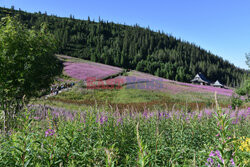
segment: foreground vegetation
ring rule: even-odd
[[[0,28],[0,71],[4,71],[0,76],[0,166],[143,166],[249,166],[249,112],[250,108],[238,109],[236,104],[236,110],[228,109],[224,111],[219,108],[216,99],[212,106],[216,106],[216,110],[199,110],[199,107],[190,110],[186,104],[183,108],[168,108],[164,110],[157,104],[153,111],[144,106],[142,113],[128,108],[120,111],[118,107],[106,105],[102,108],[97,106],[84,109],[68,104],[68,108],[74,107],[75,111],[47,106],[29,105],[29,100],[41,96],[40,92],[46,92],[57,75],[62,75],[62,65],[53,54],[56,46],[52,45],[54,39],[46,30],[45,26],[38,32],[26,28],[16,21],[8,17],[3,19]],[[57,100],[64,102],[78,102],[84,100],[95,100],[95,105],[104,100],[116,103],[135,103],[165,100],[175,103],[178,99],[171,99],[163,93],[141,90],[130,89],[108,90],[87,90],[80,86],[49,99],[53,102]],[[241,94],[248,94],[249,89],[248,82],[246,87],[241,90]],[[235,104],[242,103],[239,99],[235,99]],[[64,107],[65,103],[59,103]]]
[[[249,165],[249,132],[249,111],[243,110],[237,112],[230,110],[223,112],[219,109],[217,112],[207,111],[190,113],[179,111],[159,111],[151,112],[146,110],[142,113],[138,113],[129,111],[120,113],[118,109],[112,109],[107,111],[94,107],[88,110],[75,112],[46,106],[30,106],[17,122],[15,127],[6,134],[2,133],[0,139],[0,166],[109,166],[202,166],[209,165],[213,160],[213,165],[218,164],[226,166],[245,166]],[[217,152],[220,158],[212,155],[211,151]],[[238,112],[238,117],[232,117]],[[225,117],[231,115],[232,119]]]

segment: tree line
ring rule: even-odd
[[[203,73],[209,80],[214,81],[219,79],[221,83],[234,87],[239,86],[244,79],[249,75],[248,71],[236,67],[232,64],[192,43],[178,39],[168,34],[159,31],[157,32],[153,31],[149,28],[143,28],[137,25],[132,26],[124,25],[106,21],[100,20],[96,22],[90,19],[84,20],[75,19],[71,14],[69,18],[64,18],[53,15],[47,15],[47,13],[30,13],[19,10],[0,8],[0,18],[7,15],[16,16],[21,23],[25,24],[30,28],[40,29],[41,24],[47,25],[47,27],[57,40],[58,49],[58,53],[76,57],[129,69],[133,69],[173,80],[188,82],[199,72]]]

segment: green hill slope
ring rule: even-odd
[[[97,104],[101,106],[111,106],[115,108],[124,109],[133,108],[138,110],[136,111],[143,111],[145,107],[153,108],[155,107],[160,108],[168,106],[170,108],[174,107],[180,109],[184,106],[194,110],[198,108],[208,108],[213,107],[214,96],[214,92],[217,92],[218,100],[222,107],[227,107],[230,103],[230,97],[234,90],[232,89],[216,88],[212,86],[208,86],[191,84],[169,80],[145,73],[140,72],[133,70],[127,72],[119,68],[108,65],[88,61],[81,59],[63,55],[56,55],[60,60],[64,61],[64,75],[57,79],[59,82],[54,84],[59,85],[65,83],[74,81],[77,85],[72,89],[61,92],[57,95],[48,96],[48,100],[43,101],[39,101],[36,103],[48,103],[48,104],[62,107],[66,107],[69,105],[74,108],[77,106],[85,106],[83,107],[93,106]],[[102,79],[97,81],[94,79]],[[111,74],[106,72],[111,71]],[[82,82],[83,79],[87,82]]]
[[[58,53],[68,55],[93,61],[130,69],[135,69],[142,72],[146,72],[155,75],[169,79],[180,81],[189,82],[190,80],[196,73],[201,72],[205,75],[212,81],[219,79],[221,83],[231,86],[235,86],[239,85],[241,81],[248,72],[239,68],[238,68],[219,57],[191,43],[177,39],[170,35],[165,34],[161,32],[155,32],[147,28],[142,28],[136,25],[134,26],[130,26],[106,22],[101,20],[98,23],[90,20],[79,20],[72,18],[62,18],[55,16],[48,16],[47,14],[35,13],[31,13],[4,8],[0,8],[0,18],[8,15],[15,16],[23,23],[30,27],[34,27],[38,29],[42,23],[47,23],[49,29],[55,36],[58,40],[59,48]]]

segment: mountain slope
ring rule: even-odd
[[[175,81],[166,79],[148,74],[132,70],[133,71],[126,72],[119,68],[103,64],[90,62],[82,59],[70,57],[70,56],[57,55],[60,59],[64,61],[64,74],[72,78],[79,80],[86,80],[91,83],[88,79],[94,80],[101,80],[95,84],[97,84],[96,89],[104,89],[101,87],[103,83],[112,83],[108,81],[114,81],[113,83],[119,82],[120,86],[122,86],[126,89],[154,90],[162,92],[168,92],[173,95],[178,94],[190,94],[194,92],[199,92],[200,94],[213,95],[215,91],[220,95],[231,96],[234,90],[228,88],[226,89],[222,88],[218,88],[211,86],[199,85],[180,82]],[[112,77],[114,79],[107,79]]]
[[[0,18],[8,15],[15,16],[23,23],[30,27],[40,28],[41,23],[47,23],[49,29],[55,36],[58,40],[59,48],[58,53],[86,59],[93,61],[130,69],[135,69],[139,71],[148,73],[169,79],[180,81],[189,82],[196,73],[201,72],[209,79],[212,81],[219,79],[223,84],[230,86],[238,86],[242,80],[247,75],[247,71],[240,69],[219,57],[193,44],[181,40],[161,32],[155,32],[149,29],[142,28],[136,25],[134,26],[130,26],[105,22],[100,19],[98,23],[90,20],[79,20],[72,18],[62,18],[39,13],[30,13],[3,8],[0,8]]]
[[[61,102],[64,104],[91,105],[99,104],[104,106],[109,104],[114,107],[118,106],[119,108],[123,108],[129,105],[130,106],[141,110],[145,108],[145,106],[149,107],[158,106],[167,106],[171,108],[175,105],[185,106],[189,105],[193,109],[197,109],[197,105],[202,108],[207,107],[212,107],[212,102],[214,98],[214,92],[217,92],[219,102],[224,107],[229,105],[230,101],[229,99],[234,90],[232,89],[217,88],[210,86],[197,85],[174,81],[155,76],[150,74],[139,72],[134,70],[130,71],[126,71],[112,66],[87,61],[82,59],[70,57],[70,56],[57,55],[60,59],[64,61],[64,75],[57,80],[62,82],[58,85],[75,80],[76,85],[73,89],[60,93],[59,95],[50,97],[48,101]],[[67,72],[69,63],[73,66],[79,66],[76,68],[72,68],[73,72]],[[106,71],[110,71],[110,69],[114,69],[114,73],[105,73]],[[83,78],[87,82],[80,82]],[[67,78],[66,81],[62,78]]]

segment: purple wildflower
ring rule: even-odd
[[[165,117],[167,120],[170,116],[168,112],[166,115],[165,113]]]
[[[213,160],[210,156],[207,160],[209,163],[213,164]]]
[[[230,160],[230,161],[233,166],[235,165],[233,158]]]
[[[220,155],[220,151],[218,150],[217,150],[215,152],[218,157],[222,156]]]
[[[155,115],[154,114],[153,112],[149,114],[150,119],[151,118]]]
[[[117,121],[116,125],[118,126],[120,123],[122,126],[123,122],[123,120],[124,119],[121,118],[117,119]]]
[[[148,117],[148,113],[146,109],[143,113],[143,117],[147,119]]]
[[[211,164],[213,164],[214,161],[213,161],[212,157],[217,157],[222,161],[220,162],[224,163],[224,160],[222,158],[219,150],[214,151],[216,152],[211,151],[210,155],[209,153],[209,158],[206,160]],[[208,166],[210,165],[205,164]],[[218,165],[219,167],[219,164]]]
[[[182,118],[185,119],[186,117],[186,116],[183,112],[182,114]]]
[[[211,157],[216,156],[216,155],[212,150],[211,153],[208,155]]]
[[[100,120],[100,124],[104,124],[102,123],[106,122],[106,117],[105,116],[101,116]]]
[[[96,122],[102,124],[103,124],[108,121],[108,117],[106,116],[101,115],[99,118],[99,115],[97,115]]]
[[[238,122],[238,118],[237,118],[231,122],[233,123],[231,124],[237,124]]]
[[[224,162],[224,160],[222,158],[219,150],[215,150],[217,151],[215,152],[217,156],[222,162],[223,164]]]
[[[46,132],[45,130],[45,137],[49,136],[53,136],[55,134],[54,130],[50,129],[49,128]]]
[[[200,120],[202,118],[203,114],[202,110],[198,115],[198,119]]]
[[[35,120],[39,120],[41,118],[39,117],[34,117]]]
[[[158,117],[160,121],[162,118],[163,117],[166,115],[162,112],[158,112]]]

